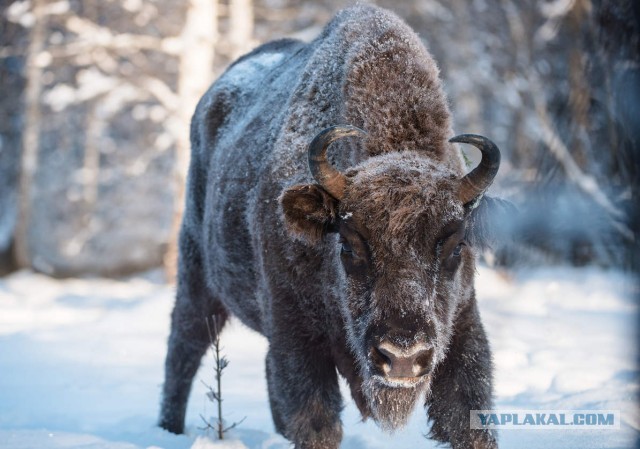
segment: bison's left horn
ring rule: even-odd
[[[310,171],[317,182],[335,198],[339,200],[343,197],[346,184],[346,178],[341,172],[332,166],[327,159],[327,149],[332,143],[341,138],[351,136],[363,136],[367,134],[364,131],[356,127],[348,125],[340,125],[327,128],[317,134],[310,144],[308,150],[308,160]]]
[[[473,134],[462,134],[450,139],[449,142],[464,143],[471,144],[480,150],[482,154],[482,159],[477,167],[461,179],[461,185],[458,193],[458,197],[465,205],[478,198],[488,189],[497,173],[500,165],[500,152],[497,146],[492,141],[485,137]]]

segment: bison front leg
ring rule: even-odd
[[[459,314],[455,324],[453,337],[446,358],[436,369],[432,383],[431,394],[427,399],[428,417],[432,420],[431,437],[439,441],[450,443],[453,449],[497,449],[495,436],[492,431],[470,429],[470,410],[481,410],[492,409],[492,365],[489,345],[481,323],[475,299],[473,296],[471,300]]]
[[[200,365],[201,359],[211,343],[211,336],[207,323],[215,315],[217,322],[217,331],[221,330],[227,318],[227,313],[221,302],[211,296],[200,273],[201,259],[193,240],[183,233],[180,240],[181,250],[176,302],[172,314],[171,330],[165,363],[165,378],[159,422],[159,426],[171,432],[179,434],[183,432],[187,403],[194,377]]]
[[[266,362],[270,404],[276,430],[294,443],[296,449],[338,449],[342,437],[342,428],[340,418],[342,403],[336,371],[327,349],[320,344],[302,338],[289,328],[282,328],[286,338],[272,338]]]

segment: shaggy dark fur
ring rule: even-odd
[[[452,134],[450,117],[436,65],[415,34],[392,13],[370,6],[358,6],[341,11],[314,42],[307,44],[292,40],[272,41],[233,64],[202,98],[192,122],[192,153],[186,209],[181,235],[178,289],[169,344],[160,426],[174,432],[183,432],[185,409],[192,379],[209,342],[205,321],[210,314],[232,314],[270,341],[266,364],[271,408],[276,429],[300,448],[337,449],[342,436],[338,373],[346,378],[361,413],[390,431],[404,424],[417,403],[423,401],[432,424],[431,436],[456,448],[496,448],[495,437],[489,432],[469,430],[469,410],[491,408],[491,357],[473,293],[474,250],[489,233],[481,221],[491,206],[481,207],[482,218],[456,198],[464,168],[460,153],[448,140]],[[347,174],[345,197],[338,201],[313,181],[307,165],[307,146],[315,134],[328,126],[346,122],[367,130],[367,139],[342,139],[330,148],[332,163]],[[380,349],[390,347],[409,353],[419,347],[424,375],[408,378],[385,377]]]

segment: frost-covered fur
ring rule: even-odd
[[[402,426],[417,403],[423,400],[432,423],[431,436],[456,448],[496,448],[492,433],[469,430],[469,410],[491,408],[491,357],[478,312],[473,288],[474,254],[471,245],[455,247],[465,239],[465,226],[474,216],[456,197],[463,168],[459,151],[447,141],[452,135],[450,117],[436,65],[415,34],[392,13],[370,6],[355,6],[339,13],[316,40],[307,44],[290,39],[265,44],[232,65],[201,99],[191,124],[192,150],[185,215],[181,233],[178,290],[166,363],[166,375],[160,425],[174,432],[182,432],[190,384],[209,341],[205,321],[210,314],[233,315],[268,339],[267,372],[269,395],[275,427],[299,448],[337,449],[342,437],[338,372],[348,380],[352,395],[364,417],[371,417],[388,431]],[[344,198],[339,202],[313,181],[307,165],[307,147],[313,136],[328,126],[349,123],[368,132],[366,139],[342,139],[330,148],[332,164],[345,172],[348,180]],[[420,344],[430,348],[429,374],[410,384],[387,379],[373,366],[372,347],[390,343],[403,350]],[[354,251],[341,251],[340,239]]]

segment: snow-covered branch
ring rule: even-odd
[[[594,177],[583,172],[572,157],[570,152],[556,131],[546,111],[546,104],[534,94],[535,108],[537,112],[543,140],[550,152],[560,164],[563,168],[568,178],[585,193],[591,197],[594,201],[608,213],[617,231],[630,241],[634,241],[634,234],[621,220],[625,220],[625,214],[614,205],[607,196],[600,188]]]
[[[68,30],[80,36],[78,41],[70,43],[65,46],[68,54],[77,53],[88,50],[92,47],[108,48],[114,50],[149,50],[160,51],[172,55],[179,55],[182,49],[181,40],[176,37],[159,38],[147,35],[126,33],[114,33],[108,28],[100,26],[87,19],[76,16],[72,16],[67,19],[66,26]]]

